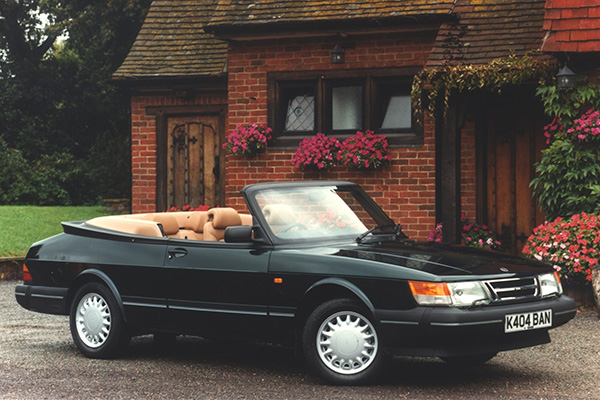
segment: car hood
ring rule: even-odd
[[[440,276],[456,275],[460,276],[471,275],[506,275],[531,274],[532,271],[543,272],[553,270],[548,265],[529,259],[495,251],[480,249],[457,245],[444,245],[439,243],[431,242],[392,241],[388,242],[380,242],[366,243],[356,246],[340,248],[335,256],[374,261],[396,266],[409,268]]]

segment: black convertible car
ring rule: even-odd
[[[361,384],[375,377],[389,355],[437,356],[448,362],[483,363],[502,351],[549,343],[549,330],[570,321],[577,311],[573,300],[563,295],[557,275],[547,265],[495,252],[409,240],[400,229],[359,186],[346,182],[319,181],[315,182],[265,183],[246,186],[242,192],[251,214],[241,214],[231,208],[214,208],[206,212],[159,213],[101,217],[86,221],[62,223],[65,232],[32,245],[24,267],[24,283],[16,287],[16,300],[26,309],[46,313],[70,315],[71,334],[80,352],[91,358],[113,358],[133,335],[152,333],[159,335],[187,334],[211,337],[279,342],[299,345],[310,367],[328,382],[339,384]]]

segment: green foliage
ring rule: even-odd
[[[537,89],[536,93],[542,100],[546,115],[553,116],[559,118],[573,118],[582,114],[586,108],[600,109],[600,91],[597,85],[585,81],[585,78],[580,77],[577,85],[573,88],[563,89],[559,89],[555,86],[543,85]]]
[[[62,227],[60,223],[64,221],[85,220],[107,214],[105,208],[97,206],[93,207],[50,207],[28,206],[0,206],[0,246],[0,257],[7,256],[24,256],[28,248],[35,242],[62,232]]]
[[[572,139],[554,140],[548,149],[542,151],[541,161],[535,165],[537,176],[530,182],[537,195],[540,206],[546,212],[548,220],[558,217],[566,217],[583,212],[591,214],[600,214],[600,147],[597,142],[592,144],[588,143],[575,143]]]
[[[432,118],[435,118],[437,106],[441,106],[444,116],[448,108],[452,93],[474,92],[484,90],[501,93],[502,89],[511,85],[519,85],[529,81],[537,81],[541,84],[548,82],[552,79],[550,66],[545,62],[537,59],[528,54],[519,58],[513,54],[507,58],[496,59],[487,64],[481,65],[462,64],[458,65],[447,64],[440,68],[424,69],[414,77],[412,90],[411,94],[414,112],[418,121],[423,122],[423,100],[427,100],[427,108]]]
[[[547,115],[554,117],[553,122],[545,127],[545,135],[550,145],[548,149],[542,151],[542,158],[535,166],[537,174],[531,183],[541,207],[546,213],[549,220],[559,217],[567,218],[578,213],[600,214],[600,128],[597,123],[600,107],[600,87],[588,82],[585,77],[580,77],[575,88],[558,90],[555,86],[540,86],[536,94],[541,97]]]
[[[47,205],[72,204],[71,194],[79,176],[82,172],[71,155],[66,153],[55,153],[51,155],[42,155],[38,160],[30,161],[26,160],[20,150],[8,148],[4,142],[0,140],[0,204],[14,204]]]

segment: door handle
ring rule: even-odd
[[[187,255],[187,250],[183,248],[176,248],[168,251],[169,256],[167,257],[170,259],[174,258],[173,257],[177,258],[181,258]]]

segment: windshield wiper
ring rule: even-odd
[[[357,243],[361,243],[368,235],[372,233],[376,230],[382,230],[389,227],[393,227],[394,229],[393,233],[396,239],[407,239],[408,237],[402,230],[402,226],[399,224],[394,225],[390,224],[385,224],[387,225],[382,225],[376,226],[368,230],[355,239]]]

